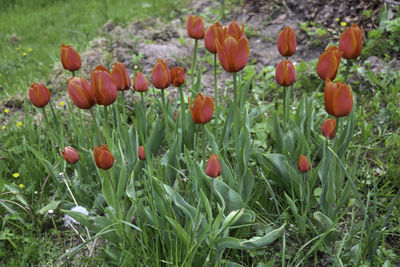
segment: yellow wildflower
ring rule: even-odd
[[[347,25],[347,23],[345,22],[341,22],[341,26],[344,27],[348,26]]]
[[[21,127],[22,126],[22,122],[17,122],[16,126]]]
[[[18,173],[14,173],[11,175],[15,178],[19,178],[20,174],[21,173],[16,172]]]
[[[66,102],[60,101],[59,104],[60,107],[64,107],[65,103]]]
[[[24,188],[24,184],[19,184],[19,186],[21,189]]]
[[[336,18],[336,22],[339,22],[339,18]]]
[[[8,114],[10,110],[7,108],[5,110],[4,108],[4,113]]]
[[[17,46],[16,51],[19,51],[20,49],[20,47],[18,47]]]
[[[28,53],[24,52],[23,51],[22,56],[27,56],[27,54]]]
[[[7,129],[5,128],[7,127],[3,125],[1,128],[3,130]]]
[[[28,52],[32,52],[32,48],[28,48]]]

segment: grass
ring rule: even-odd
[[[18,95],[25,94],[31,83],[39,81],[44,82],[48,80],[55,62],[59,62],[61,43],[69,44],[79,51],[84,51],[88,49],[88,42],[98,35],[101,26],[110,20],[118,24],[126,25],[130,22],[156,15],[162,18],[168,18],[176,8],[181,7],[183,3],[169,0],[154,0],[150,1],[140,0],[135,1],[125,0],[91,0],[83,1],[77,0],[61,1],[37,0],[33,1],[27,0],[14,1],[8,0],[8,5],[1,6],[0,13],[0,55],[2,59],[0,65],[0,94],[1,98]]]

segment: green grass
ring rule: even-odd
[[[88,50],[88,42],[99,35],[99,28],[109,20],[122,25],[126,25],[134,20],[138,20],[151,16],[156,16],[160,18],[169,18],[173,10],[182,7],[182,2],[167,0],[154,0],[150,1],[142,0],[84,0],[55,1],[49,0],[25,0],[13,1],[9,0],[6,5],[0,7],[0,59],[0,84],[3,89],[0,93],[0,97],[24,94],[33,82],[47,82],[55,62],[59,61],[61,43],[69,44],[81,52]],[[27,49],[32,49],[31,53]],[[16,39],[11,36],[15,35]]]

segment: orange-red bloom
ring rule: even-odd
[[[275,77],[278,84],[282,86],[289,86],[295,82],[296,78],[295,70],[294,66],[291,61],[287,60],[282,60],[284,61],[279,62],[276,68],[276,70]]]
[[[324,136],[329,139],[333,139],[335,137],[336,119],[326,119],[322,125],[321,129]]]
[[[29,91],[29,98],[33,105],[39,108],[42,108],[47,105],[50,100],[50,92],[46,86],[40,83],[34,83],[30,86]]]
[[[176,87],[178,87],[185,83],[185,72],[183,68],[179,67],[173,67],[170,72],[171,76],[172,84]]]
[[[363,27],[359,28],[356,23],[349,28],[344,31],[341,35],[339,41],[339,47],[342,52],[343,50],[343,57],[347,59],[355,59],[360,56],[362,48]]]
[[[138,156],[140,160],[146,160],[146,158],[145,151],[143,146],[139,146],[138,151]]]
[[[131,86],[131,81],[127,71],[124,64],[119,62],[115,62],[111,71],[111,74],[117,87],[117,90],[128,90]]]
[[[301,154],[299,158],[298,167],[299,171],[305,173],[309,171],[311,167],[310,166],[306,157],[307,156],[305,156]]]
[[[204,38],[204,43],[207,50],[212,53],[215,54],[217,53],[216,40],[224,36],[224,30],[222,26],[219,22],[217,22],[212,25],[208,27],[205,33]]]
[[[193,122],[197,124],[202,123],[200,124],[204,124],[208,122],[212,119],[214,110],[214,102],[212,98],[208,96],[204,97],[201,93],[198,93],[193,103],[192,107],[190,101],[190,96],[188,99],[189,106],[191,113]]]
[[[206,175],[211,176],[209,177],[215,178],[219,176],[221,172],[221,165],[218,157],[216,154],[212,154],[208,160],[206,168]]]
[[[222,66],[226,71],[231,73],[240,71],[246,66],[250,52],[249,47],[249,41],[244,35],[242,30],[238,30],[237,26],[231,26],[231,31],[230,31],[233,35],[229,34],[228,31],[224,30],[224,36],[220,37],[216,40],[217,51],[217,55],[220,62]]]
[[[319,58],[317,65],[317,72],[320,78],[325,81],[327,79],[334,80],[337,74],[343,53],[340,49],[334,46],[330,46],[327,50],[323,52]]]
[[[114,157],[106,145],[103,144],[99,147],[96,145],[94,149],[94,157],[97,167],[101,169],[106,170],[110,169],[113,165],[114,161]]]
[[[285,57],[289,57],[293,55],[295,53],[296,49],[296,36],[294,31],[288,26],[287,26],[279,33],[278,37],[277,46],[279,51],[281,55]]]
[[[152,82],[155,88],[162,89],[164,89],[170,86],[171,82],[171,76],[170,71],[168,67],[167,60],[158,59],[155,65],[152,70]]]
[[[64,69],[71,71],[75,71],[80,69],[81,65],[81,60],[80,56],[70,45],[66,45],[62,42],[61,49],[61,61]]]
[[[76,77],[71,77],[68,81],[68,93],[72,101],[78,108],[83,109],[89,109],[95,104],[93,91],[90,86],[88,82],[84,77],[80,78]]]
[[[116,100],[117,96],[117,87],[110,73],[104,70],[95,70],[91,72],[91,81],[90,85],[93,91],[94,95],[94,99],[97,104],[107,106],[112,104]]]
[[[133,86],[134,90],[138,92],[144,92],[148,90],[149,83],[147,79],[142,72],[137,72],[134,79]]]
[[[68,146],[64,148],[65,149],[60,151],[60,152],[62,156],[67,162],[71,164],[75,164],[79,159],[79,155],[75,148],[71,147],[72,146]]]
[[[187,21],[186,27],[187,29],[188,36],[194,39],[201,39],[204,37],[205,29],[203,20],[199,16],[189,15]]]
[[[336,117],[343,117],[349,115],[352,109],[353,105],[353,96],[349,86],[340,82],[333,83],[328,79],[325,84],[324,95],[325,102],[325,106],[327,113]]]
[[[101,65],[97,65],[94,70],[98,70],[105,71],[111,74],[110,72],[105,66]]]
[[[244,24],[240,27],[239,23],[236,21],[234,21],[229,24],[227,29],[227,33],[233,37],[237,40],[239,40],[243,35],[244,37]]]

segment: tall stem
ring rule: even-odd
[[[192,65],[191,74],[191,90],[193,90],[194,84],[194,75],[196,63],[197,57],[198,45],[198,41],[199,40],[195,39],[195,45],[194,49]]]
[[[182,136],[183,136],[185,128],[184,125],[184,121],[185,117],[184,119],[185,112],[184,105],[185,101],[184,98],[182,86],[178,87],[178,88],[180,96],[180,103],[181,115],[180,113],[181,124]]]
[[[233,75],[233,82],[234,100],[234,137],[236,152],[238,152],[239,146],[239,139],[238,141],[239,135],[239,102],[237,88],[237,73],[234,72]]]
[[[217,89],[218,91],[217,84],[217,54],[214,54],[214,97],[216,106],[218,106],[218,94]]]
[[[94,120],[98,135],[100,140],[102,144],[104,144],[104,140],[101,133],[100,129],[95,117],[94,113],[92,109],[89,109],[90,112],[93,119]]]
[[[351,65],[351,61],[349,60],[347,60],[346,65],[345,73],[344,78],[344,82],[342,83],[347,83],[347,80],[348,78]]]
[[[284,86],[283,91],[283,123],[284,127],[282,128],[286,129],[286,121],[287,123],[286,115],[287,117],[286,110],[286,96],[287,90],[286,86]]]
[[[53,136],[53,132],[50,126],[50,124],[44,107],[42,110],[43,111],[43,115],[45,119],[47,126],[50,131],[50,138],[52,150],[54,158],[56,158],[55,142]]]
[[[108,110],[107,106],[104,106],[105,116],[105,121],[106,131],[107,137],[110,137],[110,132],[111,134],[109,123],[109,117]]]
[[[169,133],[168,118],[168,109],[165,99],[165,93],[163,89],[161,90],[162,94],[162,103],[164,111],[163,110],[164,116],[164,120],[166,132],[167,134]]]
[[[202,124],[202,137],[203,141],[202,139],[203,146],[202,148],[203,154],[202,159],[203,157],[203,170],[206,166],[206,156],[207,144],[205,136],[205,130],[206,124]]]

